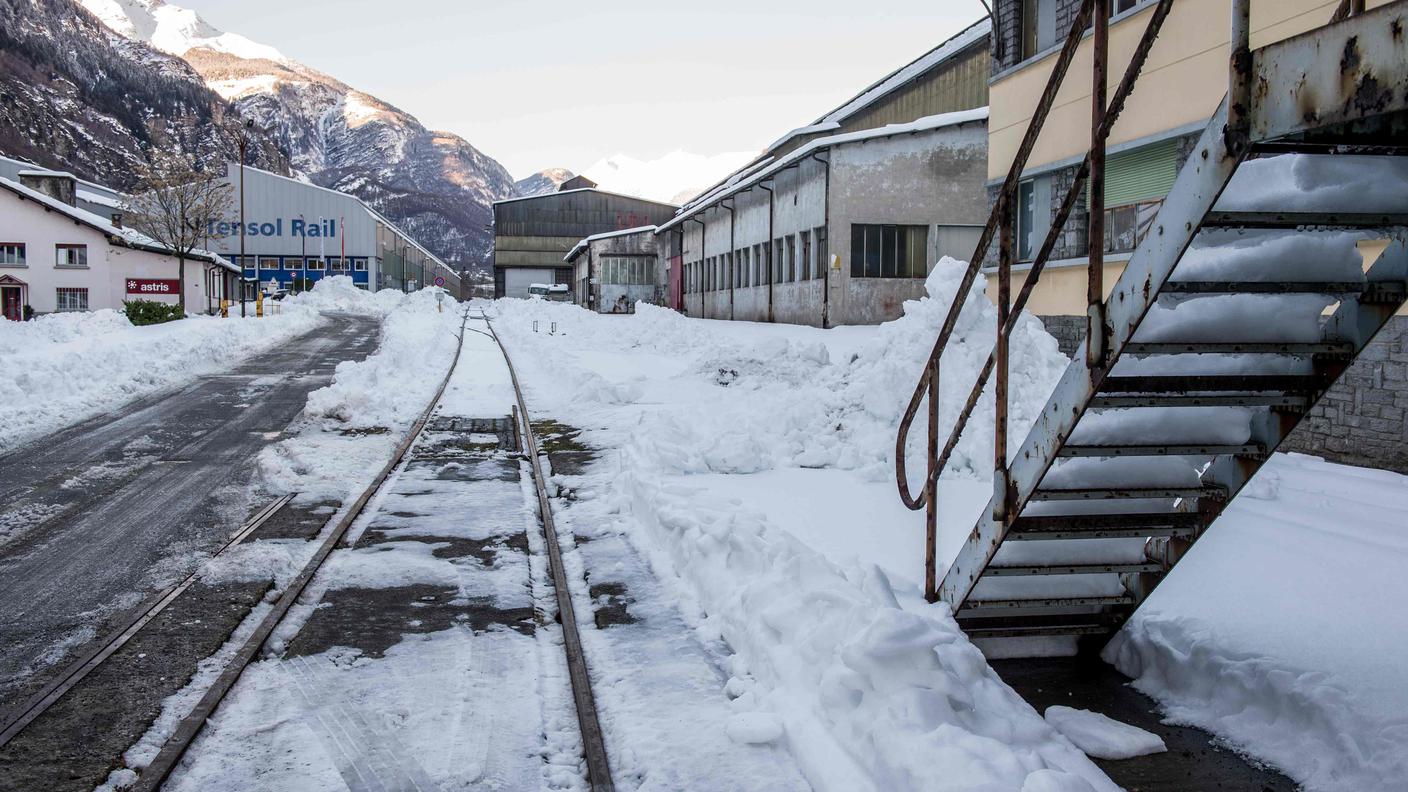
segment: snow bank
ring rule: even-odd
[[[894,431],[965,265],[945,258],[927,282],[928,297],[906,303],[903,318],[872,329],[860,344],[852,327],[830,332],[804,327],[698,321],[640,304],[634,316],[600,316],[569,305],[510,300],[495,303],[496,322],[526,382],[530,411],[587,429],[583,439],[613,453],[583,474],[569,478],[576,500],[568,509],[572,524],[625,534],[679,598],[679,606],[706,642],[724,642],[734,653],[726,663],[736,716],[726,727],[735,740],[776,740],[788,747],[817,789],[1086,790],[1115,788],[1094,765],[999,679],[943,606],[924,605],[913,583],[891,577],[873,564],[836,562],[812,545],[805,530],[783,530],[759,512],[717,495],[708,482],[769,470],[823,468],[879,483],[892,477]],[[942,360],[942,417],[951,422],[995,342],[996,311],[979,284],[967,295],[956,334]],[[1012,432],[1019,438],[1033,420],[1068,362],[1037,320],[1024,316],[1013,336]],[[950,467],[952,473],[985,475],[991,467],[992,400],[984,399]],[[818,526],[815,533],[865,543],[870,529],[863,523]],[[811,497],[804,487],[770,495],[782,507]],[[867,491],[894,502],[893,488],[873,486]],[[910,543],[917,559],[922,540],[916,531]],[[922,419],[912,445],[917,452],[923,436]],[[836,479],[820,475],[812,486],[826,486]]]
[[[319,498],[340,500],[369,482],[411,423],[423,411],[454,358],[462,312],[460,304],[448,298],[438,307],[432,291],[368,293],[354,288],[348,278],[327,279],[346,282],[320,294],[319,288],[288,300],[291,310],[339,310],[384,316],[381,343],[377,352],[360,361],[343,361],[336,366],[333,383],[310,393],[295,436],[262,450],[259,463],[265,486],[275,493],[298,492],[301,501]]]
[[[1401,572],[1408,563],[1408,476],[1333,464],[1311,457],[1277,454],[1104,650],[1106,659],[1135,679],[1135,687],[1158,700],[1170,721],[1205,728],[1232,745],[1274,765],[1310,790],[1399,789],[1408,773],[1408,677],[1402,658],[1408,653],[1408,611],[1391,605],[1408,599],[1408,581]]]
[[[1088,755],[1097,758],[1111,760],[1127,759],[1148,754],[1165,752],[1167,748],[1159,736],[1134,726],[1117,721],[1099,713],[1062,706],[1051,706],[1046,711],[1044,719]]]
[[[198,316],[158,325],[135,327],[119,312],[112,310],[44,315],[28,322],[0,321],[0,370],[7,373],[0,381],[0,400],[8,409],[7,429],[0,437],[0,450],[7,450],[160,389],[180,385],[229,366],[312,329],[321,321],[316,310],[298,309],[259,319]]]

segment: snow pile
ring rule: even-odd
[[[322,278],[316,282],[312,290],[293,295],[282,301],[282,305],[290,309],[309,309],[322,312],[338,312],[379,317],[384,317],[397,308],[408,295],[393,289],[384,290],[373,293],[357,287],[351,277],[343,275]]]
[[[905,303],[903,317],[876,328],[871,340],[849,359],[833,361],[819,340],[779,337],[743,341],[671,311],[641,304],[631,319],[596,315],[571,305],[534,301],[505,300],[496,304],[500,324],[520,339],[553,340],[531,332],[534,320],[543,328],[556,321],[572,348],[690,359],[687,371],[713,381],[707,412],[647,411],[640,432],[647,456],[658,469],[684,473],[748,473],[780,467],[833,467],[858,470],[871,481],[887,480],[892,474],[894,431],[953,298],[956,283],[967,264],[946,257],[936,265],[926,284],[929,297]],[[945,432],[952,425],[995,341],[996,309],[986,297],[980,279],[966,297],[959,324],[941,362],[940,420]],[[1012,336],[1010,421],[1014,438],[1024,436],[1068,362],[1038,319],[1024,314]],[[585,369],[560,360],[562,343],[538,343],[532,353],[561,364],[555,373],[575,404],[629,404],[644,397],[644,374],[619,377],[620,369]],[[949,470],[987,476],[992,464],[993,405],[990,385],[950,462]],[[921,414],[909,439],[911,459],[922,453],[925,420]]]
[[[1240,166],[1216,205],[1217,210],[1234,211],[1338,211],[1385,212],[1402,211],[1408,204],[1408,163],[1401,157],[1362,155],[1324,155],[1287,154],[1250,160]]]
[[[162,388],[174,386],[224,368],[315,328],[321,320],[316,310],[293,310],[261,319],[194,316],[176,322],[137,327],[115,310],[45,315],[28,322],[0,321],[0,370],[7,373],[0,381],[0,403],[7,405],[9,420],[0,441],[0,450],[8,450],[44,434],[75,423]]]
[[[1117,721],[1099,713],[1062,706],[1051,706],[1046,711],[1045,720],[1088,755],[1097,758],[1109,760],[1127,759],[1148,754],[1165,752],[1167,748],[1159,736],[1134,726]]]
[[[806,487],[857,486],[857,497],[896,500],[891,484],[894,432],[965,265],[945,258],[927,281],[928,297],[905,304],[903,317],[879,327],[823,331],[804,327],[704,322],[640,304],[634,316],[598,316],[575,307],[534,301],[500,300],[495,321],[526,381],[530,411],[584,428],[586,441],[618,451],[580,476],[554,477],[574,489],[571,524],[625,534],[680,599],[680,608],[706,643],[721,643],[734,653],[725,662],[735,714],[725,727],[735,741],[779,741],[789,748],[812,784],[822,790],[910,789],[1114,789],[1099,770],[995,675],[943,606],[925,605],[912,585],[871,564],[837,562],[811,543],[837,526],[817,525],[813,535],[788,529],[718,492],[719,479],[751,480],[757,471],[788,470],[814,478],[766,497],[787,504],[812,498]],[[977,284],[967,295],[957,330],[941,364],[942,420],[951,423],[995,343],[996,310]],[[1021,438],[1068,362],[1037,320],[1024,316],[1013,336],[1012,433]],[[992,400],[984,398],[952,463],[951,472],[984,475],[991,467]],[[864,543],[875,527],[863,521],[844,526],[853,543]],[[924,432],[921,417],[910,448],[918,451]],[[917,555],[922,539],[914,532],[909,543]]]
[[[333,383],[310,393],[297,435],[261,451],[259,465],[266,485],[274,492],[299,492],[301,500],[322,497],[341,499],[365,484],[385,460],[404,432],[425,408],[453,360],[462,316],[462,306],[449,297],[438,307],[432,290],[422,290],[406,295],[396,292],[368,293],[351,286],[349,282],[320,295],[321,282],[310,294],[289,299],[290,309],[305,310],[308,305],[385,315],[380,348],[361,361],[343,361],[336,367]]]
[[[1408,653],[1408,610],[1391,605],[1408,600],[1408,533],[1408,476],[1334,464],[1312,457],[1277,454],[1261,471],[1106,648],[1104,657],[1135,680],[1135,687],[1158,700],[1169,721],[1205,728],[1232,745],[1276,766],[1310,790],[1399,789],[1408,772],[1408,683],[1403,657]]]

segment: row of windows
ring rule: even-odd
[[[656,259],[652,256],[604,256],[598,262],[599,283],[615,285],[647,285],[656,283]]]
[[[316,258],[310,257],[306,259],[306,269],[310,271],[324,271],[341,272],[348,271],[365,272],[368,268],[367,258],[347,258],[346,262],[340,257],[333,256]],[[287,270],[302,271],[305,267],[304,259],[296,257],[266,257],[244,256],[242,265],[247,269],[253,269],[257,260],[259,270],[266,271]],[[231,260],[237,263],[241,263],[241,257],[232,255]]]
[[[779,283],[795,282],[822,278],[829,258],[826,227],[817,228],[773,240],[770,250],[765,242],[685,264],[684,290],[689,293],[717,291]],[[772,271],[769,280],[769,265]]]
[[[88,267],[87,246],[82,244],[55,244],[55,266],[65,268],[84,268]],[[0,242],[0,266],[28,266],[27,259],[27,243]]]

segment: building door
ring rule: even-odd
[[[17,321],[23,321],[24,292],[25,284],[10,276],[4,276],[0,281],[0,312],[6,320]]]

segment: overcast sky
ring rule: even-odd
[[[717,0],[693,3],[513,2],[485,3],[468,0],[341,0],[333,4],[288,0],[176,0],[223,30],[240,33],[414,114],[428,127],[453,131],[502,163],[517,178],[550,166],[580,171],[615,152],[648,160],[677,149],[705,155],[759,149],[793,127],[803,125],[982,16],[979,0],[888,0],[877,6],[853,0]]]

